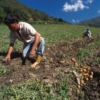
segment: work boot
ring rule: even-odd
[[[22,65],[25,65],[26,59],[27,58],[22,58]]]
[[[41,55],[37,55],[37,59],[36,60],[31,66],[31,68],[35,68],[36,66],[37,65],[41,62],[42,58],[42,56]]]

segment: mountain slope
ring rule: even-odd
[[[77,23],[75,24],[78,25],[83,25],[93,27],[100,27],[100,16],[98,17],[97,17],[90,19]]]

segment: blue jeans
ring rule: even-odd
[[[32,40],[32,41],[28,43],[24,43],[23,50],[23,56],[22,54],[23,58],[28,58],[29,56],[29,54],[33,44],[34,44],[34,40]],[[43,56],[45,46],[45,42],[43,38],[42,38],[40,42],[37,47],[36,54]]]

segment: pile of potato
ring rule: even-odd
[[[80,86],[84,85],[86,81],[87,81],[93,78],[93,74],[95,74],[90,70],[90,66],[80,66],[79,65],[75,59],[75,58],[70,59],[76,64],[77,63],[78,68],[79,66],[78,70],[80,80],[80,84],[78,84],[79,89],[80,87]]]
[[[70,62],[72,61],[73,63],[74,61],[74,64],[77,70],[72,70],[70,69],[67,71],[72,72],[73,72],[76,77],[78,84],[78,88],[80,88],[83,84],[84,86],[85,82],[93,78],[93,74],[95,74],[90,70],[90,66],[87,66],[79,65],[75,58],[71,58],[71,60],[71,61],[64,59],[59,62],[62,63],[72,63]]]
[[[90,66],[83,66],[83,67],[79,69],[80,80],[80,84],[77,86],[81,86],[84,85],[85,81],[87,81],[93,78],[93,73],[90,69]]]

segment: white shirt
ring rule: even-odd
[[[91,38],[91,31],[89,30],[87,31],[86,29],[83,34],[83,36],[87,36]]]
[[[37,31],[29,24],[25,22],[19,22],[20,27],[19,34],[15,31],[11,31],[10,34],[10,43],[14,43],[16,39],[17,39],[25,43],[26,41],[27,43],[30,42],[32,40],[34,40],[34,35]],[[20,33],[21,37],[19,35]],[[40,35],[40,34],[39,33],[39,35]]]

